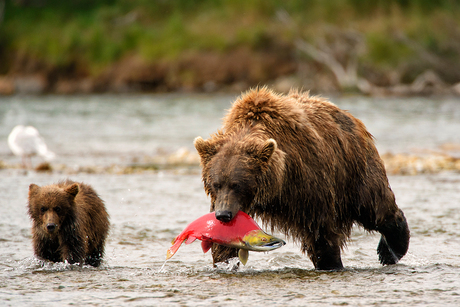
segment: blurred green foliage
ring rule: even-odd
[[[0,26],[0,56],[11,53],[29,57],[57,66],[65,66],[76,62],[91,67],[92,72],[96,73],[111,63],[129,54],[139,55],[147,62],[173,60],[185,52],[215,51],[222,52],[243,45],[254,49],[267,47],[272,40],[290,44],[298,37],[314,42],[323,35],[326,27],[349,28],[364,34],[367,51],[363,57],[364,61],[383,67],[392,67],[410,59],[414,52],[393,37],[396,32],[403,33],[428,50],[446,57],[460,57],[450,48],[449,41],[453,32],[458,34],[460,23],[460,2],[455,0],[251,0],[67,0],[6,0],[3,22]],[[290,15],[290,23],[279,19],[280,12]]]

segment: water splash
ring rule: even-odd
[[[165,266],[168,260],[165,260],[165,261],[159,270],[158,273],[162,273],[166,271],[163,271],[163,269]]]

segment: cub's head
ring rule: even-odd
[[[34,183],[29,186],[28,205],[28,212],[30,217],[33,221],[35,230],[39,232],[43,235],[52,236],[56,235],[59,231],[67,217],[74,215],[74,200],[79,191],[79,186],[76,182],[72,184],[64,187],[56,185],[51,185],[40,187]]]
[[[211,196],[211,210],[215,212],[216,218],[224,222],[228,222],[234,218],[238,210],[249,211],[254,201],[259,199],[263,189],[279,181],[284,171],[283,164],[284,154],[277,147],[277,142],[273,139],[263,140],[249,136],[223,141],[214,139],[204,140],[200,137],[195,138],[194,144],[200,156],[203,169],[202,173],[204,185],[207,194]]]

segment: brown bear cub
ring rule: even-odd
[[[37,257],[55,262],[66,261],[71,264],[78,263],[91,265],[96,267],[100,265],[104,252],[104,246],[109,228],[108,216],[103,202],[89,185],[68,180],[41,187],[35,184],[29,185],[28,208],[28,213],[33,222],[32,231],[34,250]]]
[[[306,92],[292,91],[287,95],[276,94],[265,87],[248,91],[236,100],[223,121],[223,129],[214,134],[207,140],[197,137],[194,143],[201,159],[203,180],[206,193],[211,196],[211,211],[215,211],[216,218],[222,221],[230,221],[239,210],[260,218],[264,224],[270,225],[272,229],[281,231],[301,244],[302,251],[308,254],[317,270],[342,270],[341,251],[350,235],[354,222],[370,231],[377,231],[382,234],[377,250],[382,265],[396,264],[407,253],[409,242],[409,228],[403,213],[396,204],[394,195],[389,185],[384,166],[374,144],[373,138],[362,122],[325,99],[311,96]],[[212,250],[214,263],[236,256],[236,249],[215,245]]]

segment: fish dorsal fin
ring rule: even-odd
[[[247,262],[249,255],[249,254],[248,250],[246,250],[240,249],[238,253],[239,259],[244,266]]]
[[[208,241],[204,240],[201,242],[201,246],[204,253],[206,253],[211,248],[213,244],[212,241]]]

